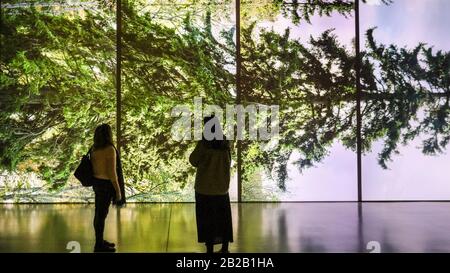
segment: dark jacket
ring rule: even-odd
[[[223,195],[229,192],[230,174],[231,156],[228,142],[225,142],[226,144],[224,148],[218,149],[213,148],[207,142],[199,141],[189,158],[190,164],[197,168],[195,183],[195,191],[205,195]]]

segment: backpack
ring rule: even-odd
[[[83,156],[79,165],[76,169],[74,173],[74,175],[81,183],[84,187],[89,187],[93,185],[93,169],[90,157],[91,148],[84,156]]]

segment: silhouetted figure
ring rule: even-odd
[[[222,244],[221,252],[226,253],[228,249],[229,242],[233,242],[232,222],[230,202],[228,191],[229,189],[231,157],[229,143],[223,135],[223,140],[206,138],[205,135],[207,128],[205,128],[202,140],[198,142],[189,159],[191,164],[197,168],[195,183],[196,215],[198,242],[206,244],[207,253],[213,253],[214,244]],[[220,125],[216,117],[211,116],[204,119],[205,124],[214,118],[215,123],[220,131]],[[211,132],[215,132],[216,127],[212,125]]]
[[[94,144],[91,150],[91,160],[93,168],[93,173],[94,177],[93,184],[93,189],[95,193],[95,206],[94,227],[96,240],[94,250],[94,252],[115,252],[115,244],[106,241],[103,237],[105,225],[105,221],[108,213],[111,202],[118,205],[125,204],[125,197],[122,170],[119,156],[113,144],[111,127],[107,124],[102,124],[96,128],[94,138]]]

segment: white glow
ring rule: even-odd
[[[382,4],[381,0],[366,0],[366,2],[368,5],[372,5],[377,6]]]

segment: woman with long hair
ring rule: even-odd
[[[91,149],[91,159],[93,170],[93,188],[95,195],[95,214],[94,218],[95,242],[94,252],[115,252],[115,244],[106,241],[103,237],[105,225],[105,221],[108,213],[111,202],[118,204],[124,204],[123,180],[119,157],[113,143],[111,127],[107,124],[102,124],[96,128],[94,136],[94,143]]]
[[[205,128],[202,139],[197,144],[189,159],[190,163],[197,168],[195,183],[196,217],[198,238],[198,243],[205,243],[206,247],[207,253],[214,253],[214,244],[223,244],[220,252],[227,253],[229,244],[233,239],[232,223],[230,202],[228,190],[229,190],[231,157],[229,143],[222,133],[218,119],[212,115],[204,119]],[[214,124],[208,132],[207,128],[209,123]],[[220,137],[216,137],[216,126],[219,133]]]

